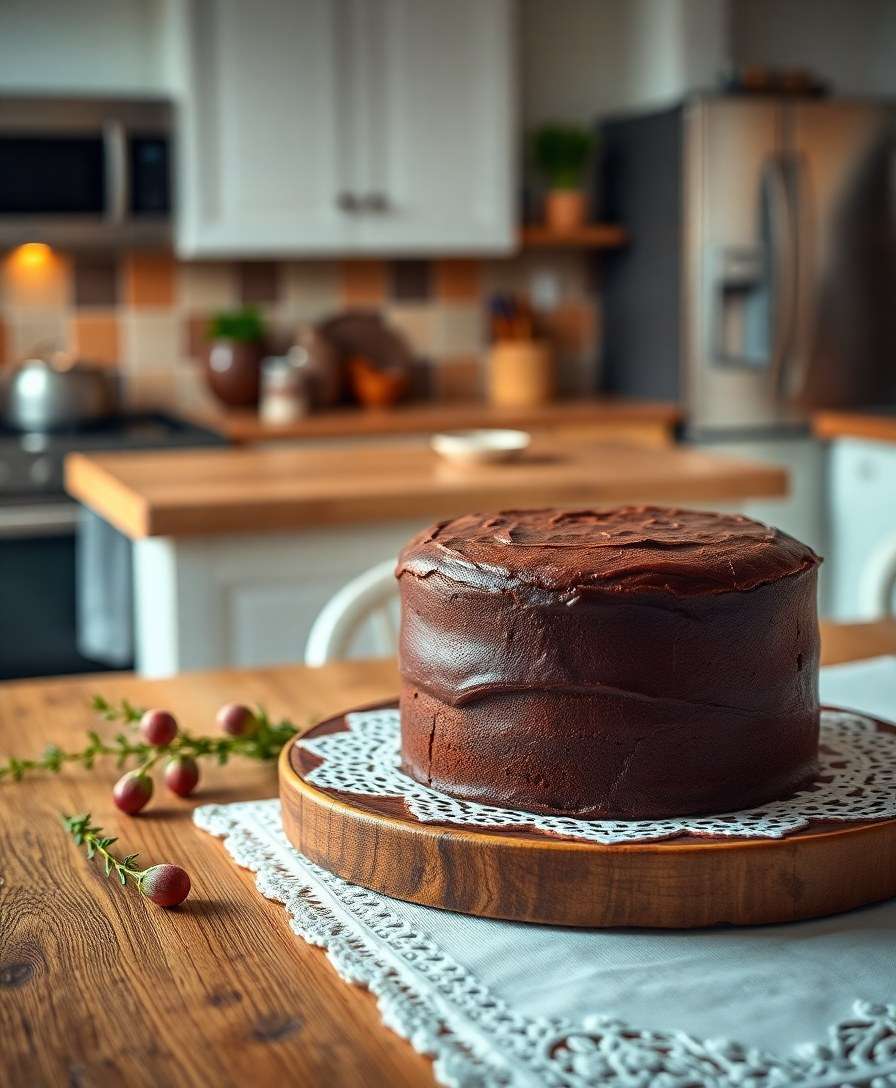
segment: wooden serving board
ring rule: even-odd
[[[819,825],[782,839],[727,840],[686,837],[659,843],[602,845],[560,838],[543,832],[478,830],[418,821],[398,798],[361,796],[317,788],[304,779],[320,758],[289,743],[281,754],[279,768],[284,827],[289,840],[308,858],[346,880],[398,899],[484,917],[569,926],[682,928],[780,923],[839,913],[896,896],[896,820]],[[317,725],[305,735],[310,738],[347,729],[343,714]]]

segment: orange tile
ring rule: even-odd
[[[136,307],[169,306],[173,304],[175,299],[175,261],[169,253],[152,253],[134,252],[127,255],[123,264],[125,304]]]
[[[443,359],[433,367],[434,387],[436,399],[446,401],[469,401],[478,399],[482,396],[483,373],[483,363],[479,357],[470,355]]]
[[[344,304],[352,306],[374,305],[384,302],[387,294],[388,279],[386,262],[378,260],[343,261],[341,268],[342,288],[342,300]]]
[[[445,259],[434,262],[434,294],[437,299],[446,300],[466,301],[479,299],[481,292],[480,262],[469,259]]]
[[[88,313],[76,313],[72,320],[70,338],[73,350],[82,358],[99,363],[116,364],[121,363],[120,336],[118,319],[115,311],[92,311]]]

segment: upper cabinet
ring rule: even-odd
[[[501,252],[513,247],[515,230],[515,99],[511,0],[269,0],[259,5],[237,0],[193,0],[178,7],[180,109],[178,250],[186,257],[308,255],[328,253]]]

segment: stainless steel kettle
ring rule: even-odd
[[[40,357],[28,358],[11,371],[6,381],[3,400],[3,416],[7,425],[17,430],[42,432],[77,427],[113,416],[120,411],[121,400],[120,381],[117,371],[77,360],[60,352],[48,358]]]

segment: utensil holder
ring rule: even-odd
[[[552,398],[554,391],[554,359],[549,345],[542,341],[501,341],[491,347],[488,358],[487,388],[489,401],[496,406],[515,407],[526,407],[544,404]]]

